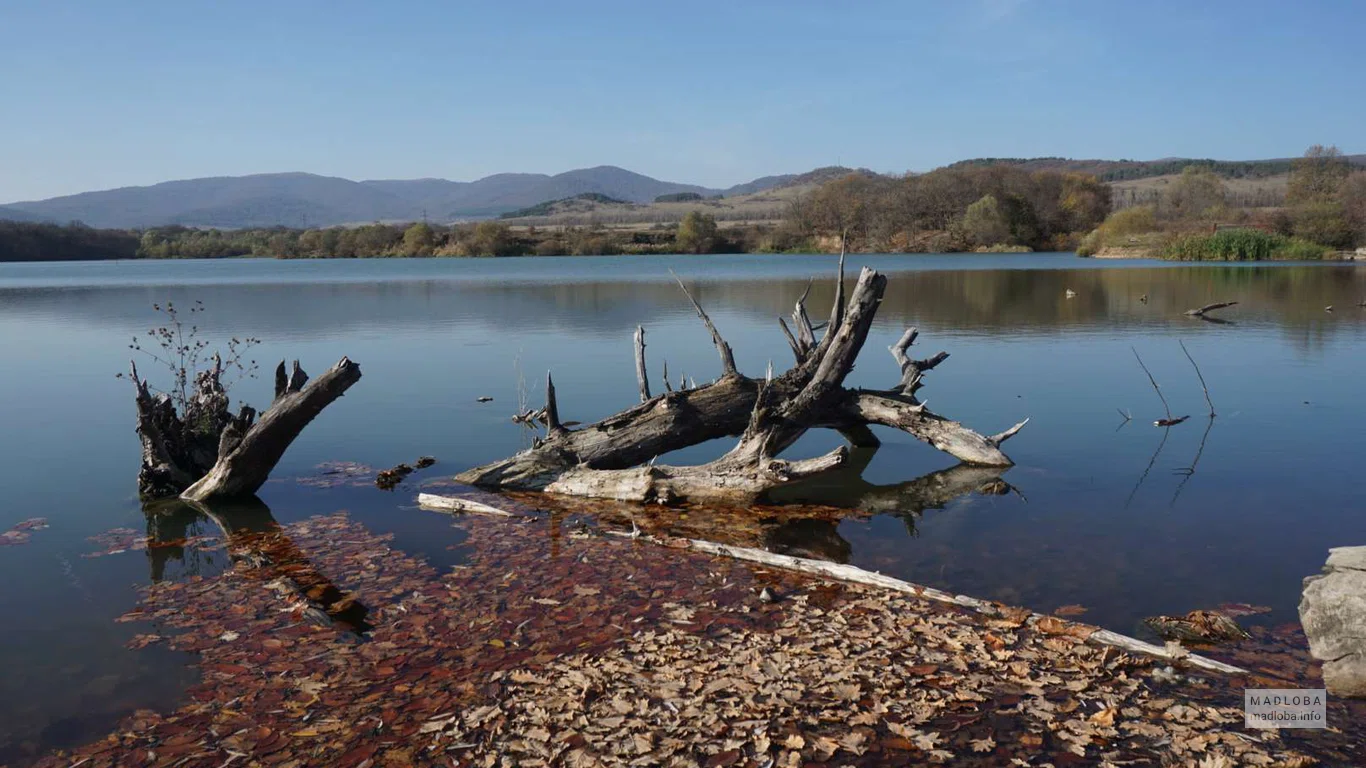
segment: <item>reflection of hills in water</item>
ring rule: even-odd
[[[603,279],[595,282],[408,281],[13,289],[0,290],[0,317],[82,319],[96,325],[145,330],[152,302],[201,300],[210,310],[207,320],[218,332],[246,331],[275,338],[333,336],[359,331],[401,332],[458,324],[482,325],[494,330],[565,330],[577,334],[619,336],[638,324],[685,318],[691,312],[676,285],[662,269],[659,282]],[[891,276],[878,323],[960,329],[1045,331],[1134,326],[1190,325],[1183,311],[1218,300],[1238,300],[1240,305],[1221,314],[1239,324],[1277,325],[1312,333],[1334,333],[1347,321],[1359,329],[1364,312],[1356,305],[1366,297],[1366,270],[1350,266],[1191,267],[1145,269],[987,270],[898,272]],[[697,285],[697,297],[719,319],[738,314],[768,323],[788,313],[808,281],[789,277],[713,279],[683,272],[684,279]],[[817,274],[809,305],[820,315],[833,297],[832,274]],[[1323,309],[1331,304],[1338,312],[1330,316]]]

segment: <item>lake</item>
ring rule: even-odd
[[[0,443],[0,532],[33,517],[49,524],[0,552],[0,604],[12,627],[0,636],[0,763],[103,736],[120,717],[139,707],[169,708],[196,674],[190,656],[124,646],[146,627],[116,622],[151,579],[184,579],[225,567],[223,550],[177,547],[136,549],[149,525],[136,498],[137,446],[130,384],[114,376],[127,368],[132,338],[161,323],[153,303],[204,304],[195,321],[204,339],[256,336],[263,376],[238,383],[232,394],[260,407],[269,402],[274,362],[289,357],[318,374],[345,354],[360,363],[365,377],[307,429],[286,455],[260,497],[281,523],[344,508],[372,530],[395,534],[393,545],[446,567],[461,560],[461,535],[443,517],[414,509],[416,486],[525,448],[531,435],[510,421],[522,395],[539,408],[546,371],[554,371],[562,419],[593,422],[637,401],[631,334],[645,325],[651,374],[707,381],[720,374],[716,351],[669,271],[687,281],[733,348],[741,371],[753,376],[791,361],[776,318],[787,314],[812,277],[811,313],[823,317],[833,294],[834,256],[750,256],[0,264],[0,402],[6,439]],[[1045,611],[1076,604],[1088,610],[1079,619],[1138,635],[1142,618],[1239,601],[1273,609],[1246,622],[1294,622],[1302,577],[1317,572],[1331,546],[1366,543],[1359,489],[1366,351],[1366,267],[1346,265],[1231,265],[1093,261],[1066,254],[1001,255],[857,255],[849,260],[890,275],[885,300],[849,385],[888,388],[899,376],[887,348],[911,324],[920,328],[919,356],[949,351],[920,394],[934,410],[990,434],[1029,416],[1030,423],[1005,449],[1018,464],[999,475],[1015,492],[926,495],[918,478],[952,467],[953,460],[899,432],[880,430],[881,449],[856,452],[855,471],[781,492],[783,502],[833,504],[850,509],[842,522],[771,525],[761,535],[771,546],[811,551],[920,583]],[[439,461],[391,493],[358,484],[300,483],[328,461],[387,467],[426,454]],[[1133,354],[1139,352],[1183,424],[1168,430],[1152,426],[1165,412]],[[670,454],[671,463],[705,462],[729,447],[718,442]],[[811,433],[791,451],[813,456],[840,444],[835,434]],[[1218,324],[1183,316],[1186,309],[1235,299]],[[1211,422],[1199,382],[1179,343],[1198,361],[1219,415]],[[214,531],[201,519],[182,523],[190,535]]]

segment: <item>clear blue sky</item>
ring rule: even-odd
[[[1336,143],[1346,152],[1366,152],[1366,2],[964,0],[960,2],[647,1],[611,2],[353,2],[349,0],[196,1],[6,0],[0,6],[0,202],[182,178],[298,170],[357,179],[433,177],[467,180],[504,171],[554,172],[611,163],[660,178],[718,186],[836,163],[885,171],[923,170],[974,156],[1164,157],[1191,156],[1239,159],[1297,155],[1312,143]]]

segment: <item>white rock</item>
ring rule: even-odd
[[[1324,662],[1323,675],[1327,689],[1334,695],[1366,698],[1366,546],[1333,548],[1324,568],[1324,573],[1306,578],[1299,608],[1300,619],[1309,641],[1311,656]]]

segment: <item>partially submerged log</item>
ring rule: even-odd
[[[1184,314],[1188,316],[1203,318],[1210,312],[1221,309],[1237,305],[1239,301],[1231,301],[1227,302],[1219,302],[1206,305],[1198,308],[1187,310]]]
[[[721,545],[701,540],[687,540],[688,547],[697,551],[857,584],[905,593],[924,599],[956,605],[989,616],[1002,616],[1012,611],[999,603],[961,595],[957,595],[862,569],[851,565],[813,560],[756,549]],[[1071,635],[1095,645],[1110,646],[1127,652],[1152,656],[1204,671],[1228,674],[1246,674],[1245,669],[1176,649],[1158,646],[1107,630],[1094,628],[1031,612],[1024,622],[1046,633]]]
[[[1144,624],[1165,640],[1172,640],[1196,644],[1206,644],[1210,645],[1247,639],[1251,636],[1232,618],[1217,611],[1194,610],[1181,617],[1159,616],[1144,619]]]
[[[547,380],[547,434],[529,449],[508,458],[461,473],[456,479],[474,486],[661,503],[689,500],[746,501],[763,497],[768,490],[842,466],[849,455],[844,447],[815,458],[788,461],[778,456],[810,428],[834,428],[855,444],[870,445],[877,441],[866,428],[875,424],[899,429],[968,464],[1005,467],[1013,464],[999,446],[1020,430],[1028,420],[989,437],[930,411],[916,396],[925,374],[949,356],[944,352],[926,360],[911,360],[907,350],[918,334],[911,328],[890,350],[902,373],[899,383],[890,390],[848,389],[843,384],[864,344],[886,287],[886,277],[865,267],[845,303],[842,253],[835,297],[825,332],[818,340],[805,305],[805,292],[791,313],[795,331],[784,321],[779,321],[797,362],[783,374],[751,379],[738,371],[731,348],[684,282],[677,281],[711,337],[722,363],[722,376],[713,383],[650,396],[646,375],[643,326],[635,334],[635,361],[642,402],[604,420],[574,430],[560,424],[553,383]],[[655,464],[656,457],[717,438],[737,436],[740,440],[727,454],[705,465],[680,467]]]
[[[700,539],[656,537],[634,529],[627,537],[655,544],[685,548],[704,553],[812,575],[828,579],[899,592],[919,598],[958,606],[987,616],[1012,618],[1045,634],[1065,635],[1096,645],[1113,647],[1126,652],[1151,656],[1194,669],[1225,674],[1247,674],[1242,668],[1190,653],[1180,647],[1162,647],[1114,632],[1004,605],[1000,603],[952,593],[913,583],[847,564],[778,553],[762,549],[722,544]],[[467,499],[420,494],[420,503],[427,508],[474,512],[510,517],[519,517],[514,513]]]
[[[224,370],[216,356],[214,367],[197,375],[193,391],[180,414],[170,395],[153,394],[146,380],[140,377],[135,364],[130,366],[143,456],[138,478],[140,496],[146,500],[176,496],[197,502],[217,498],[245,498],[256,494],[293,440],[328,405],[338,398],[361,377],[360,367],[345,357],[311,383],[296,360],[289,375],[282,360],[275,373],[275,399],[258,420],[256,410],[244,404],[235,415],[229,411],[229,400],[221,379]]]
[[[488,515],[499,517],[520,517],[520,515],[471,499],[458,497],[424,493],[419,493],[417,499],[419,507],[430,510],[457,513],[472,513]]]

